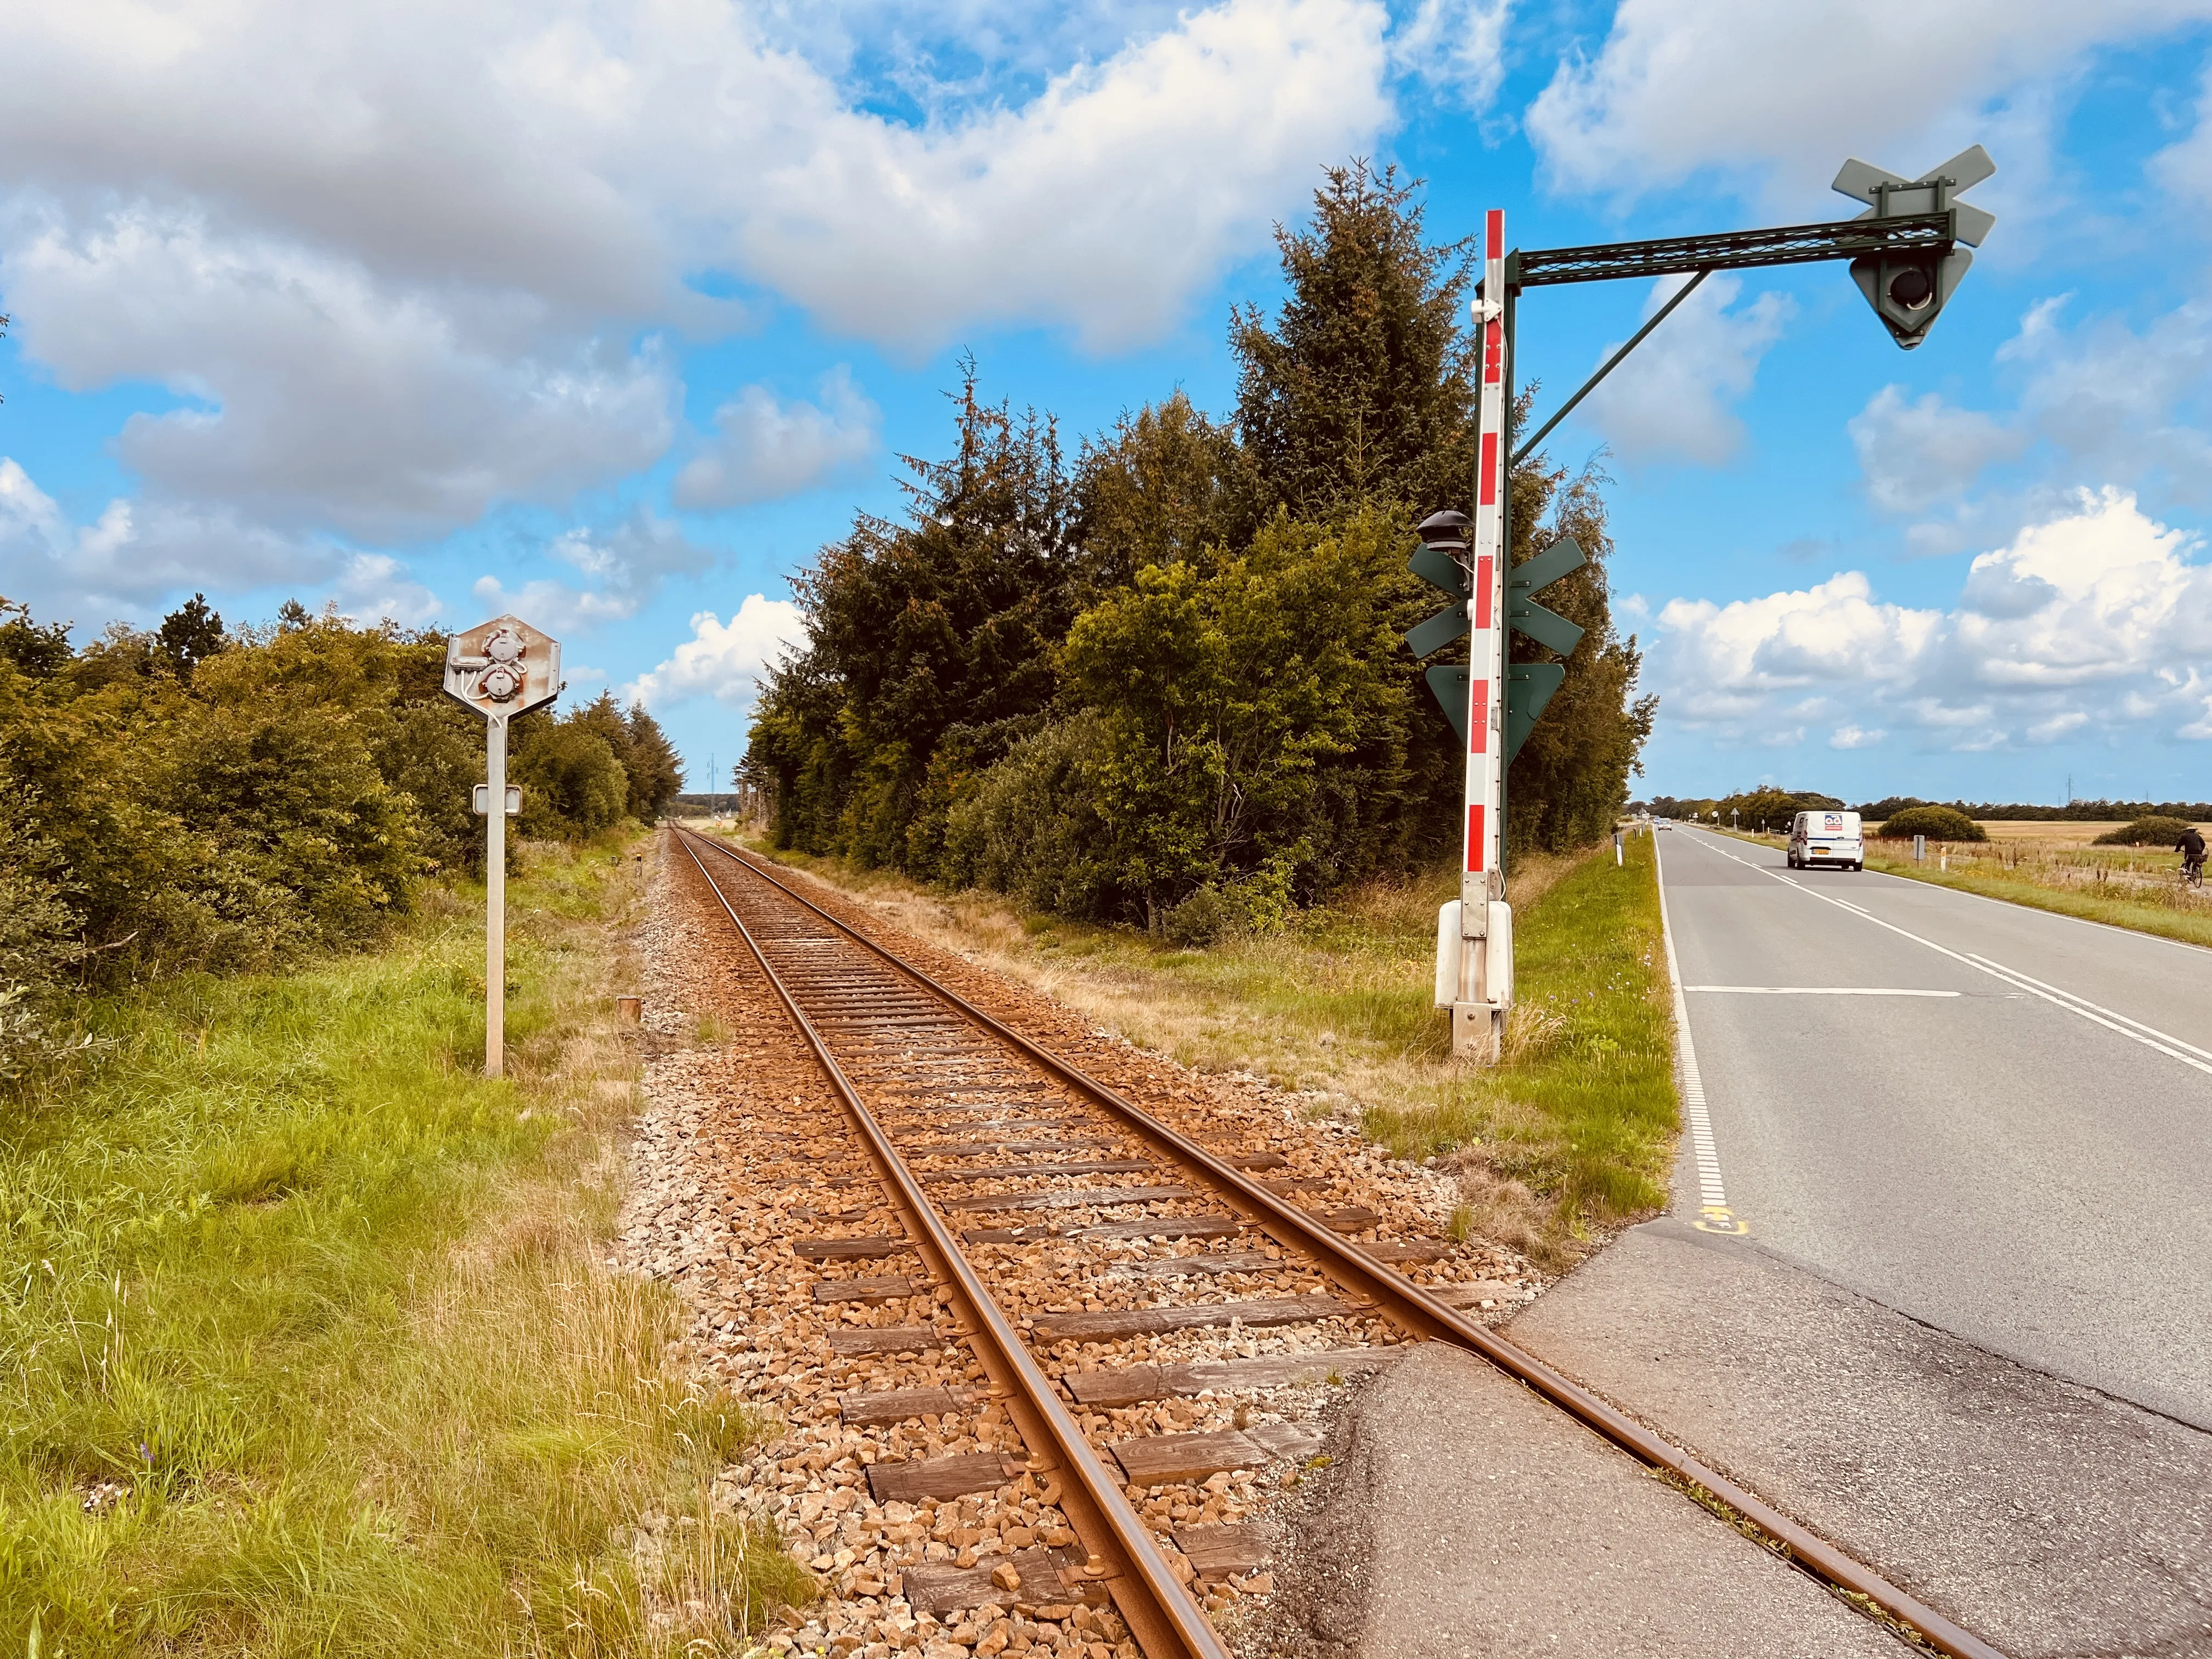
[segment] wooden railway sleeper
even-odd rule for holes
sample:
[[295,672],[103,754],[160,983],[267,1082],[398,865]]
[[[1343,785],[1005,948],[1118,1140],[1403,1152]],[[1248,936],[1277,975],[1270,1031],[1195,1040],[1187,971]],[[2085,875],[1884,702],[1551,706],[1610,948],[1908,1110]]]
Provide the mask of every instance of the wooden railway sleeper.
[[1149,1659],[1229,1659],[1228,1650],[1076,1420],[930,1205],[921,1188],[763,952],[685,836],[682,843],[754,956],[776,996],[829,1078],[934,1278],[955,1288],[973,1351],[995,1386],[1006,1389],[1006,1408],[1031,1455],[1048,1445],[1068,1474],[1061,1509],[1090,1553],[1082,1574],[1105,1584],[1130,1632]]

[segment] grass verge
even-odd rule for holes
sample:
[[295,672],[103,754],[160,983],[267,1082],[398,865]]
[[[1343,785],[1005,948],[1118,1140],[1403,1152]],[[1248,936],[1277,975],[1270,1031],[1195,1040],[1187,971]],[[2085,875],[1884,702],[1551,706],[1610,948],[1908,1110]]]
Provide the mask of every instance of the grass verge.
[[933,893],[886,873],[783,852],[771,856],[828,880],[910,931],[1030,984],[1132,1040],[1203,1071],[1253,1073],[1285,1088],[1327,1091],[1359,1103],[1366,1133],[1395,1156],[1449,1161],[1468,1194],[1462,1225],[1558,1267],[1576,1258],[1591,1240],[1664,1204],[1677,1120],[1668,999],[1650,840],[1632,837],[1624,868],[1614,868],[1610,844],[1577,856],[1526,860],[1513,874],[1519,997],[1503,1065],[1480,1068],[1451,1058],[1448,1016],[1431,1007],[1436,908],[1458,891],[1455,875],[1369,885],[1299,916],[1281,933],[1229,939],[1204,950],[1177,949],[1137,932],[1018,913],[997,895]]
[[760,1428],[729,1400],[688,1387],[662,1365],[682,1319],[668,1291],[603,1267],[618,1195],[614,1135],[633,1110],[635,1062],[611,1018],[621,923],[642,899],[641,843],[608,842],[580,854],[537,848],[510,892],[509,1076],[483,1079],[481,896],[435,894],[425,916],[384,949],[276,976],[179,979],[88,1008],[98,1064],[9,1103],[0,1119],[0,1220],[8,1235],[0,1305],[0,1645],[57,1656],[171,1650],[258,1655],[658,1655],[728,1649],[805,1577],[767,1535],[713,1502],[713,1476]]

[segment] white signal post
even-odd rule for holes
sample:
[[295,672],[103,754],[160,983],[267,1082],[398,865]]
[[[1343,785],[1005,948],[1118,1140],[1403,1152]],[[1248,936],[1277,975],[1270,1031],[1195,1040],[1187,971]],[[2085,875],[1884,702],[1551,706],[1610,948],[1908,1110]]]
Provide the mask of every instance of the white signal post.
[[515,617],[503,616],[450,637],[443,689],[487,720],[486,782],[481,794],[486,823],[486,1033],[483,1074],[489,1078],[503,1074],[505,821],[509,813],[519,809],[519,791],[511,793],[505,781],[508,722],[515,716],[550,701],[561,691],[559,643]]
[[1463,861],[1460,915],[1462,941],[1452,1020],[1454,1053],[1486,1060],[1497,1055],[1510,995],[1510,912],[1505,902],[1503,861],[1505,752],[1506,577],[1510,556],[1505,536],[1509,332],[1506,325],[1504,213],[1495,209],[1486,214],[1484,297],[1475,306],[1480,336],[1478,433],[1471,558],[1469,705],[1464,792]]

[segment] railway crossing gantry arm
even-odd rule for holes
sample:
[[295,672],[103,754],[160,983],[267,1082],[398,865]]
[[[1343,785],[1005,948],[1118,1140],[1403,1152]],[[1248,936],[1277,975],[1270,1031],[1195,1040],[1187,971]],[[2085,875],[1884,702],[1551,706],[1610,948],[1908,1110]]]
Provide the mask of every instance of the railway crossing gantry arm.
[[[1428,680],[1466,744],[1462,897],[1438,919],[1437,1002],[1451,1007],[1454,1052],[1486,1060],[1498,1053],[1512,994],[1511,918],[1504,889],[1506,769],[1565,675],[1562,661],[1511,662],[1508,635],[1517,629],[1565,659],[1583,630],[1534,601],[1536,590],[1586,562],[1580,549],[1566,540],[1515,568],[1510,555],[1509,490],[1512,469],[1714,271],[1847,260],[1855,283],[1898,345],[1910,350],[1922,343],[1996,220],[1957,194],[1994,174],[1995,164],[1978,144],[1915,180],[1848,160],[1832,183],[1835,191],[1870,204],[1854,219],[1547,250],[1506,250],[1502,210],[1485,215],[1484,272],[1475,302],[1480,370],[1472,516],[1440,512],[1421,526],[1425,544],[1410,568],[1452,595],[1457,605],[1407,634],[1408,647],[1425,656],[1466,633],[1472,636],[1468,667],[1431,667]],[[1691,278],[1522,443],[1513,442],[1511,384],[1518,301],[1523,289],[1559,284],[1686,275]]]

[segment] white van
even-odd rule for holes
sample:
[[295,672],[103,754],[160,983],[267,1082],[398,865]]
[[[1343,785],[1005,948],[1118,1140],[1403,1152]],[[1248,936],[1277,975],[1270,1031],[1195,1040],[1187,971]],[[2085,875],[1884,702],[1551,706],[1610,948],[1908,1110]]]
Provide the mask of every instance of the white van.
[[1828,866],[1859,871],[1863,869],[1863,824],[1858,812],[1844,811],[1810,811],[1796,813],[1788,847],[1788,864],[1792,869]]

